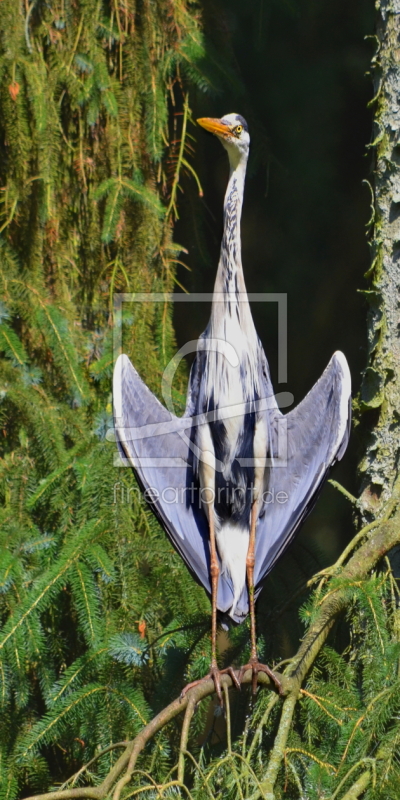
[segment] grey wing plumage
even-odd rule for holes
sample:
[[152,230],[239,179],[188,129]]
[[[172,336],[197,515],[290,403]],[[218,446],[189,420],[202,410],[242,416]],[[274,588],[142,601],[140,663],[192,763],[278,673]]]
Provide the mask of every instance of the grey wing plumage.
[[336,352],[321,377],[301,403],[287,415],[273,414],[269,421],[272,452],[278,455],[274,464],[267,471],[268,479],[256,534],[255,573],[255,586],[259,594],[263,580],[292,540],[300,525],[311,510],[326,477],[333,464],[343,456],[348,443],[351,418],[351,378],[346,358],[342,353]]
[[[209,537],[207,520],[199,501],[197,482],[192,469],[192,455],[190,445],[193,421],[190,416],[178,418],[164,407],[143,382],[127,356],[121,354],[115,366],[113,387],[114,403],[114,423],[119,450],[123,458],[127,459],[135,474],[149,504],[194,577],[201,583],[209,594],[211,590],[209,572]],[[222,611],[228,610],[233,603],[233,588],[228,576],[220,576],[217,607]]]

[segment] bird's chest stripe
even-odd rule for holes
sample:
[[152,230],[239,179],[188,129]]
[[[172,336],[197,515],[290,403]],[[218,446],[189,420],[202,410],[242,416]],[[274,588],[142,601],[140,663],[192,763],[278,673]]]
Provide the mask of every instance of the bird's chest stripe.
[[237,422],[235,434],[236,433],[233,452],[232,451],[232,435],[226,420],[217,420],[209,422],[209,426],[213,442],[216,458],[223,463],[237,459],[253,459],[254,451],[255,417],[255,412],[250,412],[239,418],[234,418]]
[[221,254],[224,271],[224,288],[228,296],[228,314],[232,313],[230,296],[233,292],[237,297],[238,291],[237,275],[236,271],[237,255],[238,215],[237,211],[239,198],[237,188],[237,182],[234,178],[232,189],[226,202],[224,220],[224,231],[221,250]]

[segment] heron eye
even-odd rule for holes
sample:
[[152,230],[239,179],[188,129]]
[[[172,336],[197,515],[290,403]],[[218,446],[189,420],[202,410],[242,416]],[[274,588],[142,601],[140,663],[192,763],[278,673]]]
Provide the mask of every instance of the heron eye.
[[239,137],[243,129],[243,126],[241,125],[237,125],[234,130],[234,134]]

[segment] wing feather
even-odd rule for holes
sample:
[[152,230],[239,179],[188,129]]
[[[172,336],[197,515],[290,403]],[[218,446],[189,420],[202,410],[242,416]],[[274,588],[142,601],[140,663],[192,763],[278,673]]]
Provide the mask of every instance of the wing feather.
[[255,585],[259,593],[263,581],[292,540],[300,525],[312,509],[325,480],[333,464],[342,458],[348,443],[351,418],[351,379],[346,357],[340,352],[336,352],[321,377],[300,404],[285,416],[275,413],[270,421],[270,432],[273,453],[282,451],[282,443],[277,439],[285,435],[286,457],[281,465],[278,460],[268,471],[268,482],[256,534]]
[[[193,422],[189,416],[177,418],[163,406],[144,383],[126,355],[120,355],[115,366],[113,391],[114,399],[114,417],[116,436],[120,452],[128,460],[153,511],[194,577],[210,595],[209,550],[209,539],[208,524],[203,510],[200,506],[198,486],[192,467],[192,454],[189,446]],[[229,576],[222,575],[219,582],[218,607],[221,611],[229,610],[233,601],[233,589]]]

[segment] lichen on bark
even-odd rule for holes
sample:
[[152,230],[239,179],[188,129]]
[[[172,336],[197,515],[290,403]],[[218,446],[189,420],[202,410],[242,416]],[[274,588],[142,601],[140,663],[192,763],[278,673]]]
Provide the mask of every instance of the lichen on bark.
[[359,411],[364,412],[369,433],[366,442],[365,454],[360,465],[362,479],[359,505],[364,522],[382,514],[384,505],[390,497],[397,477],[400,452],[400,312],[399,304],[400,280],[400,0],[378,0],[376,36],[377,50],[372,61],[375,109],[373,143],[375,149],[372,186],[373,202],[371,245],[372,263],[366,275],[369,285],[364,293],[369,303],[368,324],[368,357],[359,400]]

